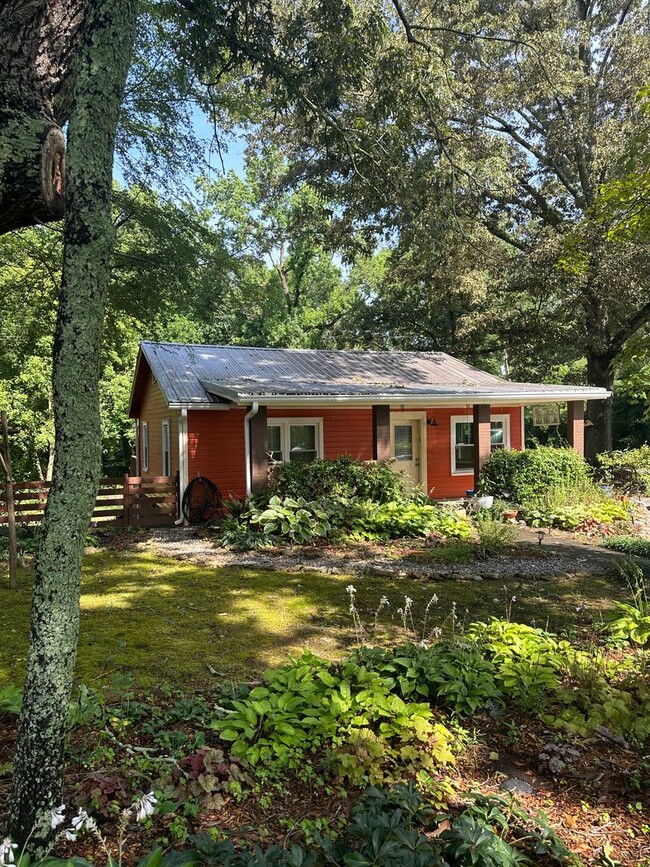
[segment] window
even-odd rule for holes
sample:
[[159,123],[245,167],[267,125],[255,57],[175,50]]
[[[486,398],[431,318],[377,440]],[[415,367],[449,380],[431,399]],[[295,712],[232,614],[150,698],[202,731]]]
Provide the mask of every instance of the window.
[[143,422],[142,427],[142,471],[149,471],[149,426],[148,422]]
[[167,476],[171,475],[171,463],[170,440],[170,429],[169,420],[162,421],[162,475]]
[[267,443],[267,450],[271,462],[293,461],[311,462],[323,456],[322,438],[322,419],[308,419],[270,419],[267,429],[268,438]]
[[406,425],[394,425],[394,443],[395,459],[397,462],[404,461],[413,461],[413,427],[410,423]]
[[[472,416],[451,416],[451,469],[453,474],[473,474],[474,464],[473,421]],[[492,452],[510,447],[510,415],[495,415],[490,418],[491,426],[490,435]]]

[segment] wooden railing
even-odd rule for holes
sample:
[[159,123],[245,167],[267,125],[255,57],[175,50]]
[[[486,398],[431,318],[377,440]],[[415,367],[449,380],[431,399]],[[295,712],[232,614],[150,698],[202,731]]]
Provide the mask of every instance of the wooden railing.
[[[121,524],[126,527],[133,526],[147,527],[171,526],[179,515],[178,476],[165,476],[145,478],[125,476],[101,479],[91,523],[95,525]],[[13,482],[16,523],[35,524],[40,523],[46,506],[50,482],[39,481]],[[8,512],[5,486],[0,486],[0,525],[8,524]]]

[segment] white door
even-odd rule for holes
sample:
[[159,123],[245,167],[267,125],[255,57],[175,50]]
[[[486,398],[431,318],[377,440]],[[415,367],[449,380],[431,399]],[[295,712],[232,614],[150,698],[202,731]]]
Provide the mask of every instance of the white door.
[[404,413],[391,413],[391,456],[394,460],[393,469],[397,472],[402,472],[407,478],[412,486],[420,485],[423,481],[423,436],[422,431],[423,423],[421,418]]

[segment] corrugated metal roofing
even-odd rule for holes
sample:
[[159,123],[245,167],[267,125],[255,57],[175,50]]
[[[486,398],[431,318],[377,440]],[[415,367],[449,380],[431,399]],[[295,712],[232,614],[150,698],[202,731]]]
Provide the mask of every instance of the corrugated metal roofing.
[[[141,349],[169,404],[174,405],[206,405],[223,398],[239,402],[266,397],[334,396],[435,397],[466,395],[473,396],[519,393],[565,395],[588,392],[585,388],[517,383],[503,380],[441,352],[394,352],[305,350],[142,342]],[[593,389],[594,397],[606,396],[602,389]]]

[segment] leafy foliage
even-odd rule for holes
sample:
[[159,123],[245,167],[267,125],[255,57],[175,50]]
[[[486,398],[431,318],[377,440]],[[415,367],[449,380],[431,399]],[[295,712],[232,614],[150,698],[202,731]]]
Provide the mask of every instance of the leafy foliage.
[[301,496],[311,500],[322,498],[334,499],[355,497],[361,500],[370,500],[378,504],[407,499],[403,476],[394,472],[388,464],[366,462],[354,459],[349,456],[343,456],[333,460],[319,460],[311,462],[288,461],[273,467],[270,482],[270,488],[281,497],[285,496],[296,497]]
[[601,547],[607,548],[613,550],[633,556],[650,558],[650,540],[637,536],[624,536],[619,536],[603,538],[600,543]]
[[650,488],[650,445],[645,444],[635,449],[623,450],[600,454],[597,459],[602,473],[606,480],[630,493],[647,493]]
[[472,534],[471,525],[467,519],[451,510],[429,503],[405,502],[389,502],[381,504],[368,501],[359,503],[351,511],[346,523],[350,536],[362,539],[382,539],[405,538],[437,534],[446,538],[469,539]]
[[615,639],[631,641],[640,645],[646,645],[650,639],[650,603],[647,590],[646,580],[642,570],[633,559],[626,559],[618,568],[620,573],[625,579],[632,597],[632,603],[616,601],[615,605],[617,610],[607,625],[607,630]]
[[441,724],[434,721],[430,707],[424,703],[407,703],[394,692],[394,679],[350,660],[335,671],[313,654],[306,652],[301,657],[280,668],[267,671],[264,685],[252,689],[246,698],[232,701],[232,712],[213,724],[223,741],[231,743],[232,753],[255,766],[259,764],[277,768],[297,767],[318,748],[325,748],[327,761],[335,771],[358,785],[366,781],[374,783],[393,778],[407,769],[416,774],[429,767],[453,762],[451,733]]
[[522,451],[499,450],[494,452],[483,468],[479,484],[482,493],[499,496],[505,492],[515,502],[525,506],[531,505],[552,486],[563,486],[568,487],[588,483],[592,477],[587,464],[573,448],[539,447]]

